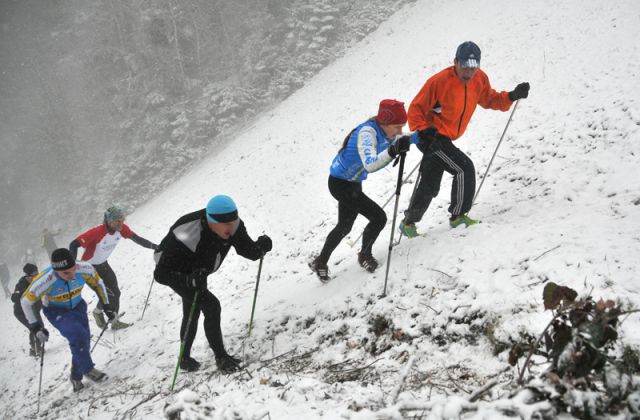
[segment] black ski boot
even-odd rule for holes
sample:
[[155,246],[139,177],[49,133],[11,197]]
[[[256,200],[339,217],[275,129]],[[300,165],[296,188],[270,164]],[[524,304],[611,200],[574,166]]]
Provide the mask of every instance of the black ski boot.
[[200,366],[200,363],[194,359],[189,356],[185,356],[180,363],[180,367],[181,369],[186,371],[191,372],[199,370]]
[[316,273],[318,277],[322,282],[326,282],[330,280],[328,273],[328,267],[326,262],[320,261],[320,257],[316,256],[309,264],[309,267]]
[[93,368],[84,375],[95,382],[100,382],[104,381],[108,378],[106,374],[98,369]]
[[358,255],[358,260],[359,264],[369,272],[373,273],[377,268],[379,265],[378,261],[370,254],[366,254],[360,253]]
[[73,387],[73,392],[77,392],[84,388],[84,383],[83,385],[82,380],[77,380],[70,377],[70,381]]
[[221,373],[228,374],[239,371],[243,368],[240,366],[241,360],[227,354],[224,355],[220,357],[216,357],[216,362],[217,366]]

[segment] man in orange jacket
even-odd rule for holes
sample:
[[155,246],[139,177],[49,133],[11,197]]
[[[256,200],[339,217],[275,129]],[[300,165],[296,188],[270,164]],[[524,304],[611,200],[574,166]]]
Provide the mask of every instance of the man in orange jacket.
[[479,223],[466,215],[472,204],[475,187],[475,171],[473,163],[469,157],[454,145],[453,141],[462,136],[478,104],[483,108],[507,111],[513,102],[528,96],[529,83],[521,83],[511,92],[498,92],[493,89],[486,74],[480,68],[481,49],[473,42],[468,41],[461,44],[457,49],[454,64],[429,78],[409,106],[408,115],[409,128],[418,132],[421,141],[417,146],[423,153],[420,171],[421,176],[409,208],[405,213],[405,218],[399,226],[401,233],[409,237],[419,236],[414,223],[421,220],[433,197],[437,196],[444,170],[453,176],[451,203],[449,207],[451,228],[463,224],[467,226]]

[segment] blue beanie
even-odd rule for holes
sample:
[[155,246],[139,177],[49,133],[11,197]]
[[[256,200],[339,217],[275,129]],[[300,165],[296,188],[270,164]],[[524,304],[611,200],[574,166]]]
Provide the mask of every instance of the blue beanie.
[[207,220],[212,223],[227,223],[236,220],[238,217],[238,213],[236,205],[230,197],[225,195],[216,195],[208,203],[206,208]]

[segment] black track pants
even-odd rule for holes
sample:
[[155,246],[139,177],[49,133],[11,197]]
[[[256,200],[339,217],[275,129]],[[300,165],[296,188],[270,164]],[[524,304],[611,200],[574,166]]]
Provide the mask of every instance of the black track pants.
[[[98,264],[93,266],[102,279],[108,294],[109,302],[115,312],[119,314],[120,295],[121,295],[116,276],[114,272],[106,260],[104,263]],[[97,309],[102,310],[103,306],[102,301],[98,302]]]
[[188,287],[180,281],[175,281],[168,284],[182,299],[183,315],[180,332],[180,338],[185,340],[184,357],[190,357],[191,348],[197,332],[200,313],[204,313],[204,326],[205,332],[208,342],[216,357],[223,357],[226,353],[224,346],[220,323],[221,321],[221,308],[219,300],[207,289],[199,291],[195,310],[188,331],[186,330],[190,311],[194,300],[195,290]]
[[421,177],[410,207],[405,213],[405,223],[415,223],[421,220],[432,200],[438,194],[444,171],[453,175],[453,180],[451,194],[451,203],[448,211],[454,216],[465,214],[470,210],[475,190],[475,169],[473,163],[469,157],[455,146],[451,140],[444,138],[440,138],[434,151],[424,154],[420,167]]
[[338,224],[329,234],[320,255],[321,262],[328,262],[330,256],[340,242],[351,230],[358,214],[361,214],[370,221],[365,228],[362,238],[362,244],[361,253],[366,254],[371,254],[373,244],[384,227],[387,220],[384,210],[362,192],[362,184],[357,182],[351,182],[330,176],[328,182],[329,189],[332,196],[339,202],[338,213]]

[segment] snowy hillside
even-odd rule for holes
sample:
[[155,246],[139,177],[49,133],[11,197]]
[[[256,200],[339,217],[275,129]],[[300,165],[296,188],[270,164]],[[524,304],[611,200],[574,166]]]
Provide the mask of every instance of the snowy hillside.
[[[209,278],[209,288],[222,302],[222,327],[228,349],[247,358],[248,371],[232,376],[219,375],[201,327],[191,354],[205,365],[199,373],[179,373],[176,389],[194,392],[171,395],[169,389],[179,347],[180,302],[169,288],[155,283],[144,320],[117,334],[107,332],[93,359],[111,378],[73,395],[68,379],[70,359],[67,343],[53,328],[44,364],[42,418],[162,418],[165,406],[197,394],[210,408],[211,419],[377,418],[401,418],[393,403],[418,401],[433,405],[432,418],[457,418],[468,394],[494,378],[507,383],[517,372],[507,364],[508,348],[498,346],[527,334],[538,336],[552,316],[542,308],[542,288],[548,280],[571,287],[583,295],[619,299],[640,307],[640,285],[636,278],[640,248],[640,162],[640,88],[638,84],[640,9],[636,1],[532,1],[520,4],[502,0],[487,4],[466,0],[434,3],[425,0],[398,11],[376,31],[287,100],[258,119],[205,162],[127,219],[137,233],[157,243],[179,216],[202,207],[212,195],[224,193],[233,196],[251,237],[266,233],[273,238],[274,250],[265,257],[252,336],[245,340],[258,265],[231,253],[219,271]],[[384,266],[371,276],[357,265],[356,252],[344,241],[328,265],[335,279],[323,286],[307,268],[307,259],[318,251],[337,218],[337,206],[327,189],[328,167],[346,132],[375,112],[380,98],[396,98],[408,104],[427,78],[451,63],[457,44],[472,39],[483,49],[482,66],[497,90],[510,90],[521,81],[531,82],[530,98],[521,101],[471,216],[484,222],[471,228],[451,230],[448,225],[449,176],[418,229],[428,236],[403,241],[393,250],[387,298],[377,299],[383,288]],[[2,303],[3,348],[0,371],[0,399],[7,419],[34,416],[39,366],[25,354],[28,334],[13,318],[9,301]],[[152,253],[126,240],[109,259],[120,280],[125,321],[139,318],[153,272]],[[482,175],[510,114],[478,109],[467,131],[455,144],[470,155]],[[392,167],[371,176],[363,189],[381,204],[394,192],[397,171]],[[640,346],[640,320],[633,314],[620,328],[626,343]],[[479,402],[467,418],[502,418],[487,402]],[[386,262],[389,225],[374,245],[374,256]],[[421,153],[413,149],[407,158],[406,174],[418,163]],[[399,208],[406,208],[413,183],[405,184]],[[350,239],[362,232],[363,220],[358,218]],[[95,297],[87,290],[84,297],[94,305]],[[391,221],[392,204],[385,209]]]

